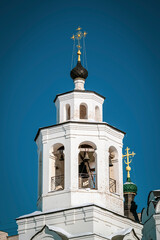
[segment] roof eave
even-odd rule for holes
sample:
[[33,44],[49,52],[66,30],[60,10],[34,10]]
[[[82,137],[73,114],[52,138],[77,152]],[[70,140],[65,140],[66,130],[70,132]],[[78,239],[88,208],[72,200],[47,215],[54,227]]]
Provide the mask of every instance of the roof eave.
[[38,137],[41,130],[53,127],[58,126],[65,124],[72,123],[89,124],[95,124],[106,125],[112,128],[113,129],[118,131],[125,135],[126,133],[124,131],[120,130],[117,128],[105,122],[97,122],[99,123],[95,122],[88,122],[74,121],[68,121],[64,122],[57,124],[52,125],[40,128],[39,128],[34,140],[35,141],[36,141]]
[[83,93],[81,92],[86,93],[93,93],[97,95],[105,100],[105,97],[101,95],[100,94],[95,92],[96,91],[82,90],[71,90],[73,91],[64,92],[66,93],[57,94],[53,102],[55,103],[58,97],[61,96],[66,95],[64,94],[69,94],[73,92],[80,92]]

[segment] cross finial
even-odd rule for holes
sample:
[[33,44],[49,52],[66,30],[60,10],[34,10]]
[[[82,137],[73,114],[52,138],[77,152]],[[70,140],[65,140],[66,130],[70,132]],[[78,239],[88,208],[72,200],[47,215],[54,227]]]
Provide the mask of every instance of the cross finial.
[[126,150],[126,154],[124,156],[122,153],[122,158],[126,158],[127,161],[124,160],[124,163],[128,166],[126,167],[127,175],[127,179],[130,179],[130,175],[131,167],[129,165],[132,161],[131,157],[130,159],[131,155],[133,158],[135,154],[132,150],[132,153],[129,152],[130,148],[127,147],[125,150]]
[[80,41],[84,36],[85,38],[87,34],[88,33],[84,31],[83,33],[81,30],[83,28],[79,27],[75,30],[77,30],[77,33],[76,34],[72,34],[74,35],[70,38],[73,39],[75,41],[76,38],[78,45],[77,44],[78,51],[77,53],[78,57],[78,61],[81,61],[80,57],[81,53],[80,48],[81,50],[81,46]]

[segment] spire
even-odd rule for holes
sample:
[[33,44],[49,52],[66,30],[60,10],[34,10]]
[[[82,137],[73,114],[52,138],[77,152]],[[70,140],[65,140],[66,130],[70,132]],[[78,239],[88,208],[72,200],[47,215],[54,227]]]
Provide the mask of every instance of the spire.
[[88,71],[82,66],[81,61],[81,47],[82,49],[81,43],[81,39],[86,37],[87,33],[85,32],[86,31],[82,32],[80,27],[79,27],[75,30],[77,30],[77,33],[72,35],[71,40],[72,38],[75,44],[75,41],[77,41],[77,46],[76,46],[78,50],[77,53],[77,63],[76,67],[73,68],[70,73],[71,78],[74,80],[75,85],[75,89],[78,90],[84,90],[84,84],[85,80],[88,76]]

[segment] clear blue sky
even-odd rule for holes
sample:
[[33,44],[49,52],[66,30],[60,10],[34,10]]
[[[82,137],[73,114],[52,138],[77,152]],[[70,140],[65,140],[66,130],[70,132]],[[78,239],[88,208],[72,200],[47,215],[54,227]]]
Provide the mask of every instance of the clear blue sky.
[[[0,118],[1,133],[0,142],[0,191],[1,195],[0,206],[0,229],[5,230],[12,234],[16,234],[16,225],[14,219],[19,216],[36,210],[37,190],[37,150],[34,138],[39,127],[55,124],[56,118],[53,100],[56,95],[73,89],[73,82],[70,76],[70,72],[72,52],[72,42],[70,38],[78,25],[88,32],[86,43],[88,68],[89,76],[86,82],[86,89],[96,91],[106,97],[104,108],[104,121],[126,132],[124,147],[128,146],[136,152],[132,166],[131,179],[138,185],[138,194],[135,199],[138,205],[138,212],[146,205],[147,197],[150,190],[160,188],[159,178],[160,160],[159,156],[160,116],[159,110],[160,104],[160,23],[160,1],[136,0],[96,0],[67,1],[41,0],[7,0],[1,0],[0,5],[0,49],[0,107],[1,111]],[[124,171],[124,182],[127,175]]]

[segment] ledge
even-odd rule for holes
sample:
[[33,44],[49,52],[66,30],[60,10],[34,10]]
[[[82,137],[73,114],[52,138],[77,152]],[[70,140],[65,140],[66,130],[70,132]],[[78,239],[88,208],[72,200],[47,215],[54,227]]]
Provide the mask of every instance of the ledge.
[[67,122],[58,123],[60,124],[55,124],[53,125],[40,128],[39,128],[34,140],[35,142],[38,137],[40,132],[40,131],[44,129],[51,128],[59,126],[68,124],[69,123],[74,123],[83,124],[98,125],[103,125],[108,126],[117,131],[123,134],[127,134],[123,131],[122,131],[115,127],[105,122],[90,122],[84,121],[86,122],[78,121],[65,121]]
[[15,219],[18,220],[22,220],[38,216],[48,215],[49,214],[58,213],[64,211],[68,211],[76,209],[78,209],[86,207],[96,207],[101,209],[102,210],[106,211],[115,215],[124,218],[122,219],[126,219],[139,225],[143,225],[142,223],[136,222],[136,221],[125,216],[114,212],[105,208],[102,206],[100,206],[95,204],[91,204],[87,203],[89,204],[84,204],[83,206],[83,204],[79,206],[69,207],[70,208],[54,209],[49,211],[43,212],[39,212],[41,211],[34,212],[30,214],[24,215],[17,218]]
[[105,99],[105,97],[93,91],[85,90],[73,90],[71,91],[70,91],[56,95],[56,96],[53,102],[57,102],[56,101],[59,96],[61,96],[75,92],[84,93],[93,93],[102,98]]

